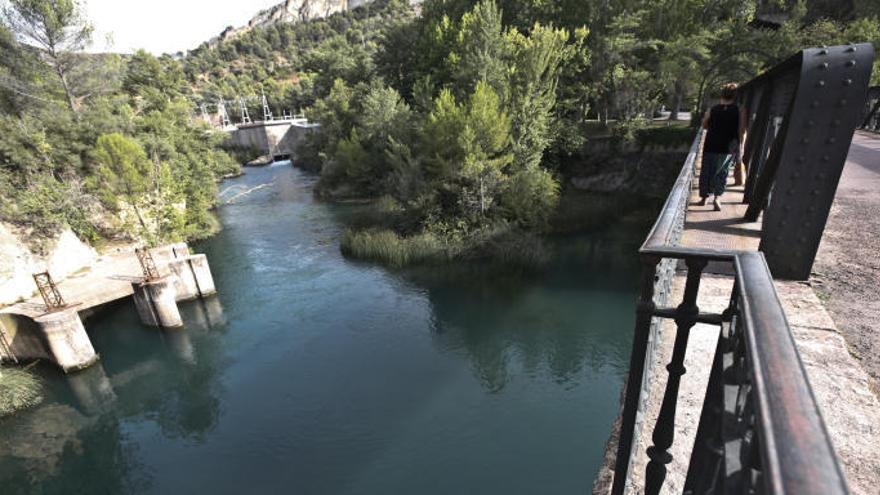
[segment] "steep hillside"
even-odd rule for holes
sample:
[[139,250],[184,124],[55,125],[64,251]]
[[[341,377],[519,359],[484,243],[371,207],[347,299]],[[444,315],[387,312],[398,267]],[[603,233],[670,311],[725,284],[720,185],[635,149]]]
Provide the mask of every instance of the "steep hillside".
[[[217,37],[210,41],[211,46],[215,46],[220,42],[233,39],[256,28],[265,27],[281,23],[292,23],[324,18],[339,12],[346,12],[372,2],[374,0],[286,0],[270,8],[259,12],[243,26],[237,27],[229,26]],[[422,0],[410,0],[410,4],[419,4]]]

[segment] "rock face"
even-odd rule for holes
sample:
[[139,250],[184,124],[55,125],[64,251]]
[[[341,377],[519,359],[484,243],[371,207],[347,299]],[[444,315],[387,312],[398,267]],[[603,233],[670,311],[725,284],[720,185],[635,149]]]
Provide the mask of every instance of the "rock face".
[[[271,8],[261,11],[250,20],[245,26],[237,27],[229,27],[216,38],[211,41],[211,45],[215,45],[219,42],[232,39],[253,29],[281,23],[292,23],[327,17],[336,13],[351,10],[372,2],[374,0],[286,0]],[[410,4],[419,4],[422,0],[410,0]]]
[[32,277],[33,273],[48,270],[55,279],[59,280],[83,268],[91,265],[97,257],[95,250],[79,240],[70,229],[64,230],[49,250],[47,255],[39,255],[30,250],[12,226],[0,222],[0,306],[13,303],[22,298],[28,297],[37,290]]

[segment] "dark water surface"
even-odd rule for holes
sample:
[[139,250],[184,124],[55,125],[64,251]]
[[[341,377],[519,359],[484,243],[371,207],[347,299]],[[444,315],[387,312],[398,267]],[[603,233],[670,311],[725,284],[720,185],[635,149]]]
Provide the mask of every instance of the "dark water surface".
[[227,182],[222,186],[272,184],[220,209],[224,231],[195,249],[207,253],[220,295],[208,301],[181,304],[186,329],[163,332],[141,326],[131,302],[124,302],[87,321],[86,327],[102,359],[99,365],[67,379],[48,365],[39,368],[47,384],[45,404],[0,423],[0,493],[79,493],[514,494],[587,493],[601,461],[628,359],[637,279],[636,249],[646,230],[649,215],[628,215],[625,221],[593,234],[553,238],[553,262],[536,274],[472,263],[397,271],[344,259],[337,248],[345,216],[353,208],[317,203],[310,192],[315,178],[288,165],[275,165]]

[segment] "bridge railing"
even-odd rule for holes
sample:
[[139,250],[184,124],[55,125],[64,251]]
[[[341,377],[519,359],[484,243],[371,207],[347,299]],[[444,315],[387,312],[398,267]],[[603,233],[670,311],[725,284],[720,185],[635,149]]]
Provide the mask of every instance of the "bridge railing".
[[[675,321],[674,343],[662,402],[646,453],[649,459],[644,476],[644,494],[658,494],[664,483],[676,432],[674,427],[679,388],[686,371],[683,364],[691,330],[699,323],[721,327],[683,493],[846,494],[848,489],[798,353],[764,253],[680,246],[702,138],[699,132],[660,215],[639,252],[643,267],[632,351],[619,432],[612,495],[624,494],[635,454],[632,447],[649,441],[635,438],[645,429],[645,409],[651,382],[659,371],[652,366],[663,320]],[[863,105],[873,54],[870,44],[806,50],[745,85],[742,99],[750,118],[745,157],[750,161],[751,205],[764,212],[761,251],[766,251],[768,233],[788,251],[803,249],[785,223],[802,224],[801,238],[810,234],[816,211],[824,211],[818,235],[820,239],[856,122],[850,105]],[[726,263],[735,275],[728,308],[720,313],[703,313],[696,303],[704,271],[709,262]],[[682,300],[675,306],[668,304],[673,277],[678,265],[683,265],[686,276]],[[818,193],[808,192],[803,208],[791,206],[788,190],[801,188],[811,182]],[[813,89],[837,86],[820,100]],[[808,181],[799,181],[800,175],[810,174]],[[823,194],[821,187],[831,187],[830,194]],[[783,225],[768,225],[769,218]],[[811,267],[815,251],[808,258]]]
[[869,87],[867,100],[859,127],[860,129],[880,133],[880,86]]

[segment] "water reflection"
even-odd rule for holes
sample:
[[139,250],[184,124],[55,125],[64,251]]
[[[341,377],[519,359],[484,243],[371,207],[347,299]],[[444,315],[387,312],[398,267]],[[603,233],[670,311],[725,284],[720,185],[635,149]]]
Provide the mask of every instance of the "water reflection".
[[519,271],[477,262],[395,271],[342,258],[337,247],[349,208],[313,202],[311,179],[290,168],[259,169],[238,180],[249,187],[270,181],[274,183],[221,210],[225,230],[196,249],[207,252],[220,296],[180,305],[185,329],[162,331],[141,326],[131,305],[121,305],[90,320],[86,327],[102,359],[100,366],[66,381],[47,371],[47,404],[0,424],[0,485],[14,493],[231,492],[362,493],[568,493],[588,490],[614,415],[632,327],[637,243],[646,224],[637,218],[600,233],[551,239],[552,263],[538,271]]

